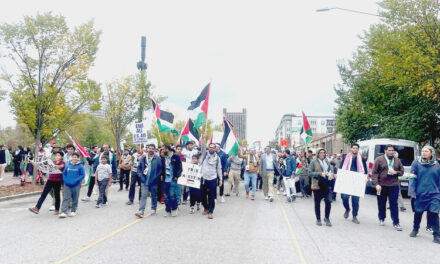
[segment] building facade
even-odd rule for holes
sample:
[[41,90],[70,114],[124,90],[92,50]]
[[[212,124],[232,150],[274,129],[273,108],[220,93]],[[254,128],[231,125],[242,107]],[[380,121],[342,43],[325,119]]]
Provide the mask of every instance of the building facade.
[[[294,148],[304,144],[300,136],[300,132],[303,124],[303,120],[302,115],[289,114],[285,114],[281,119],[280,123],[277,128],[275,135],[275,138],[278,142],[282,139],[288,139],[288,148]],[[307,116],[309,123],[311,127],[314,140],[322,137],[329,134],[334,133],[335,129],[335,116],[328,115],[330,116]]]
[[239,141],[241,141],[246,140],[247,132],[247,112],[245,108],[242,109],[242,112],[227,112],[227,108],[223,108],[223,115],[228,118],[234,127],[234,130]]

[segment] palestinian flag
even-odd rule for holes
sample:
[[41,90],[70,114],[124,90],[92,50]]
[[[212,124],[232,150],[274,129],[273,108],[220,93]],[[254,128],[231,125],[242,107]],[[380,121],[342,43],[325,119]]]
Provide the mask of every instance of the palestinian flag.
[[173,128],[174,115],[172,113],[162,110],[160,110],[159,105],[152,99],[151,99],[154,112],[155,112],[155,116],[157,120],[157,124],[161,132],[170,132],[178,136],[179,135],[178,131]]
[[303,140],[304,140],[305,144],[307,147],[312,140],[312,130],[309,124],[308,120],[306,116],[303,111],[303,125],[301,129],[300,135]]
[[295,173],[295,175],[300,175],[304,168],[303,169],[303,164],[302,166],[301,164],[297,166]]
[[224,151],[224,152],[230,156],[237,156],[239,152],[239,143],[236,136],[231,123],[225,117],[224,119],[224,132],[223,137],[221,143],[221,147]]
[[194,124],[195,127],[198,128],[205,124],[207,122],[208,116],[208,107],[209,101],[210,87],[210,83],[208,83],[194,102],[193,100],[187,110],[192,111],[194,111],[197,115]]
[[181,133],[179,141],[181,140],[185,143],[189,141],[192,141],[199,145],[199,135],[191,119],[189,119],[186,124]]
[[75,140],[66,132],[66,133],[71,141],[75,148],[78,152],[83,158],[88,158],[89,156],[89,155],[85,149]]

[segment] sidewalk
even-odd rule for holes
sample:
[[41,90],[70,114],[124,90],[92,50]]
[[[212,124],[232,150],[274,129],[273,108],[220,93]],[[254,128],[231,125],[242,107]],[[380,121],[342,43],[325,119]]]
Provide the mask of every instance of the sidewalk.
[[18,195],[37,192],[41,192],[43,190],[43,186],[38,184],[39,185],[25,184],[24,186],[20,186],[20,177],[13,177],[13,173],[11,172],[7,172],[3,178],[3,181],[0,182],[0,198]]

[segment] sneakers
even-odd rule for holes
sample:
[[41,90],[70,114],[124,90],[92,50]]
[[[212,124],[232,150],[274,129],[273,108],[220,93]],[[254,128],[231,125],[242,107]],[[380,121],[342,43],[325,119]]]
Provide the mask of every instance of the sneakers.
[[55,211],[55,206],[53,204],[49,209],[49,211]]
[[192,207],[190,209],[190,214],[194,214],[195,213],[195,209],[196,208]]
[[440,244],[440,237],[439,236],[435,236],[433,240],[434,243]]
[[197,203],[197,211],[201,210],[200,209],[200,203]]
[[356,224],[360,224],[360,223],[356,216],[353,216],[352,222]]
[[273,197],[270,197],[269,200],[269,202],[273,202]]
[[187,204],[187,200],[183,200],[182,203],[182,205],[186,205]]
[[150,213],[152,215],[150,216],[156,215],[156,210],[154,209],[152,209]]
[[280,191],[277,191],[277,195],[280,195]]
[[351,211],[347,210],[346,210],[344,214],[344,218],[347,219],[348,219],[349,215],[349,212]]
[[171,213],[171,215],[172,217],[176,217],[177,215],[177,208],[176,210],[172,210]]
[[409,236],[412,237],[416,237],[418,233],[418,230],[413,230],[410,234]]
[[144,212],[136,212],[135,215],[136,216],[139,218],[143,218],[144,216]]
[[90,197],[87,196],[83,198],[82,197],[81,201],[90,201],[91,200]]
[[225,203],[225,199],[224,196],[221,196],[221,200],[220,198],[221,203]]
[[100,208],[102,206],[100,204],[96,204],[96,208]]
[[402,212],[406,211],[406,208],[404,207],[400,207],[400,211]]
[[398,231],[402,231],[403,230],[401,226],[399,225],[401,224],[396,224],[392,226]]
[[203,215],[207,215],[208,214],[208,210],[205,209],[203,213],[201,214]]
[[129,201],[125,204],[128,205],[132,205],[133,203],[133,201]]
[[289,203],[293,202],[292,201],[290,197],[288,197],[287,199],[286,197],[286,202]]
[[65,218],[68,216],[64,213],[61,213],[59,216],[59,218]]
[[208,219],[213,219],[213,214],[211,213],[208,214]]
[[238,197],[239,196],[239,192],[236,192],[236,196]]
[[255,196],[253,195],[252,194],[250,199],[252,200],[255,200]]
[[55,210],[54,213],[54,215],[59,215],[59,211],[57,210]]
[[379,220],[379,224],[380,226],[384,226],[385,225],[384,220]]
[[229,197],[231,195],[229,194],[225,194],[226,197]]
[[268,200],[269,198],[270,197],[266,196],[265,195],[264,200]]
[[326,226],[331,227],[332,225],[329,219],[328,218],[324,218],[324,222],[326,223]]
[[171,212],[164,212],[166,213],[162,216],[166,217],[170,217],[171,216]]
[[32,208],[28,208],[30,212],[37,214],[39,214],[39,209],[36,207]]
[[321,220],[317,220],[316,223],[316,225],[321,226],[322,226],[322,224]]
[[119,192],[121,192],[123,189],[120,188],[118,191]]
[[75,212],[71,212],[67,215],[70,217],[74,217],[78,214]]
[[428,232],[432,234],[433,233],[433,229],[431,227],[427,227],[426,230],[426,232]]

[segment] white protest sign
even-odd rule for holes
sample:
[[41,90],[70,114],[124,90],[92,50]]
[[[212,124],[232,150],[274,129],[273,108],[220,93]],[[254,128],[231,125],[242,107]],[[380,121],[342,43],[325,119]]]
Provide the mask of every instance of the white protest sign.
[[39,169],[42,173],[49,174],[61,174],[62,172],[58,169],[55,166],[55,165],[52,160],[46,157],[43,157],[41,161],[37,163],[38,165],[38,171]]
[[182,162],[182,170],[183,168],[182,174],[178,179],[178,184],[183,185],[194,188],[200,189],[201,179],[201,166],[194,164],[184,162],[183,164]]
[[135,127],[136,129],[134,134],[133,132],[133,144],[140,144],[147,143],[148,139],[147,140],[147,135],[144,124],[142,123],[135,123]]
[[366,183],[367,179],[367,175],[362,173],[345,170],[339,169],[337,173],[337,176],[335,185],[334,192],[346,194],[361,197],[363,198],[365,193]]

